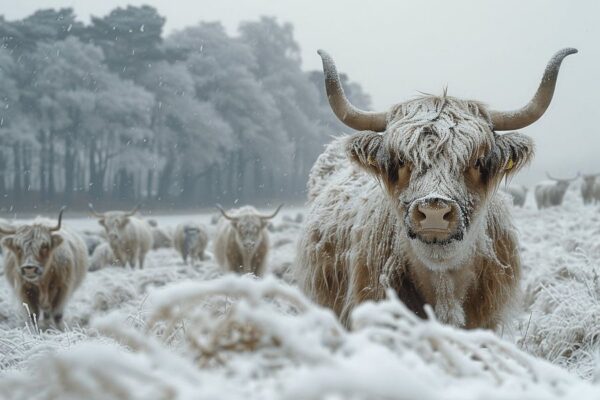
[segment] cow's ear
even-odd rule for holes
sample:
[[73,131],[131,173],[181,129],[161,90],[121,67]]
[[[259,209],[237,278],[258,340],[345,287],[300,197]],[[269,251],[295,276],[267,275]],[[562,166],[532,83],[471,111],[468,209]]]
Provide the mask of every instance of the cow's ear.
[[388,162],[383,147],[383,134],[370,131],[364,131],[348,137],[346,145],[346,152],[351,161],[357,164],[368,172],[378,175],[384,170]]
[[99,220],[98,218],[98,223],[103,226],[105,226],[105,220],[104,218],[100,218]]
[[496,144],[498,147],[500,160],[498,167],[505,175],[509,176],[518,172],[521,168],[529,163],[533,159],[534,151],[534,143],[531,138],[518,132],[510,132],[496,136]]
[[63,240],[62,236],[59,234],[52,234],[51,237],[51,248],[53,249],[57,248],[61,243],[62,245]]
[[3,247],[12,250],[14,249],[14,241],[13,236],[7,236],[3,238],[1,242]]

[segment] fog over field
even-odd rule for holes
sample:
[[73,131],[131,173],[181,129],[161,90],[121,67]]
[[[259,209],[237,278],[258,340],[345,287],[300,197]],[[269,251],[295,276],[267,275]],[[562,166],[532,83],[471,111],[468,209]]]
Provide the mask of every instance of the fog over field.
[[473,0],[445,1],[441,0],[405,1],[382,0],[373,5],[357,0],[282,2],[267,0],[202,2],[187,0],[174,2],[165,0],[133,1],[112,0],[99,2],[65,0],[28,0],[17,2],[1,11],[9,18],[21,18],[42,7],[72,7],[84,19],[104,15],[116,6],[151,4],[167,17],[166,33],[205,21],[221,21],[232,34],[236,33],[240,21],[256,19],[263,15],[275,16],[279,21],[293,23],[295,36],[300,46],[303,69],[309,70],[320,69],[320,60],[316,54],[318,48],[326,49],[334,56],[340,69],[361,85],[371,97],[373,109],[384,110],[421,92],[440,94],[446,85],[450,95],[481,100],[498,109],[516,109],[528,100],[535,89],[547,60],[557,50],[564,47],[577,47],[581,53],[568,62],[556,88],[558,95],[544,118],[524,131],[536,140],[537,156],[529,169],[523,171],[515,180],[530,185],[544,178],[545,170],[568,178],[578,172],[589,173],[600,170],[596,157],[600,142],[597,125],[592,118],[595,112],[595,94],[600,92],[600,82],[593,78],[600,67],[600,50],[596,44],[600,29],[596,21],[600,11],[600,4],[593,0],[572,2],[536,0],[524,2],[517,0],[498,2],[484,2]]

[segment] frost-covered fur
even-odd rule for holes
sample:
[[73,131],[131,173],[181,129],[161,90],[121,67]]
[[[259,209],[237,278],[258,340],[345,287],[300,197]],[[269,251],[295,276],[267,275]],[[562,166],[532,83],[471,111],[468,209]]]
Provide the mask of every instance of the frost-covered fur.
[[194,223],[182,223],[177,226],[174,235],[174,246],[181,256],[185,264],[187,264],[189,258],[192,264],[196,261],[202,261],[205,257],[204,253],[208,243],[209,238],[205,228],[202,225]]
[[[516,132],[499,135],[492,131],[487,111],[482,104],[448,97],[425,96],[393,107],[388,116],[387,130],[383,134],[367,131],[334,140],[316,162],[309,177],[308,192],[310,211],[299,244],[296,265],[297,277],[304,290],[317,302],[333,309],[347,325],[352,308],[366,300],[381,300],[387,288],[392,288],[410,309],[423,317],[423,304],[431,304],[440,320],[457,326],[495,328],[516,294],[520,275],[520,263],[516,239],[505,195],[496,192],[500,181],[508,174],[512,174],[529,161],[533,153],[533,143],[529,138]],[[452,204],[450,236],[443,239],[424,237],[414,230],[415,207],[431,200]]]
[[[54,222],[38,219],[30,225],[23,225],[18,228],[15,234],[7,236],[2,240],[3,247],[8,250],[5,255],[5,274],[8,281],[18,298],[20,304],[25,303],[33,320],[41,320],[45,326],[52,322],[57,327],[61,327],[63,314],[66,303],[85,277],[88,267],[87,251],[86,246],[80,236],[64,228],[52,233],[47,227]],[[42,269],[39,276],[25,272],[22,267]]]
[[557,206],[562,204],[565,194],[570,185],[570,182],[566,180],[560,180],[556,181],[544,181],[537,184],[535,188],[535,198],[538,210],[554,206]]
[[214,251],[216,259],[219,265],[228,271],[242,274],[251,273],[259,277],[264,274],[269,248],[269,236],[266,228],[268,222],[262,218],[256,209],[251,206],[246,206],[227,212],[236,218],[235,222],[222,217],[219,221],[214,241]]
[[115,265],[119,263],[116,259],[110,246],[108,242],[103,242],[96,247],[91,255],[90,260],[89,271],[96,271],[111,265]]
[[97,221],[105,228],[109,243],[116,260],[123,265],[127,263],[134,269],[136,264],[143,268],[146,255],[153,245],[153,237],[151,227],[147,222],[134,216],[127,216],[128,212],[118,211],[108,211]]
[[505,191],[511,196],[514,205],[519,207],[523,207],[525,203],[528,190],[526,186],[520,185],[510,185]]

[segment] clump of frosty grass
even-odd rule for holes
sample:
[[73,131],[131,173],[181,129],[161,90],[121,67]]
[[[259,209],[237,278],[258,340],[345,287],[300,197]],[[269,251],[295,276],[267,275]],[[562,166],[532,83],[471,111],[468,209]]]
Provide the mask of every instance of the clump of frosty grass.
[[25,362],[21,370],[9,370],[0,382],[0,391],[6,398],[67,399],[209,399],[220,398],[303,399],[342,398],[365,399],[417,398],[421,399],[530,398],[589,397],[600,388],[546,362],[524,352],[490,332],[458,330],[438,323],[429,309],[429,320],[419,320],[390,292],[387,300],[377,303],[364,303],[353,312],[351,331],[345,330],[330,311],[312,304],[298,290],[271,277],[261,280],[236,276],[226,276],[211,281],[175,283],[153,291],[145,302],[147,308],[134,317],[115,312],[91,322],[97,336],[60,352],[51,352]]
[[585,378],[592,378],[597,368],[600,351],[600,267],[588,262],[584,264],[566,267],[558,267],[547,272],[545,279],[540,279],[536,292],[535,299],[530,309],[532,315],[530,328],[522,340],[523,347],[528,351],[538,356],[543,357],[554,363],[575,371]]

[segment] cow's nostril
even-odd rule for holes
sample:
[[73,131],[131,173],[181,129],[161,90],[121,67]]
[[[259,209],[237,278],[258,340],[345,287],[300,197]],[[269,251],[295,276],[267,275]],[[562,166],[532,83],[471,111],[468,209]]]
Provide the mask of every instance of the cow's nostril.
[[444,220],[449,222],[452,221],[453,217],[453,210],[449,207],[447,212],[443,215],[443,218]]

